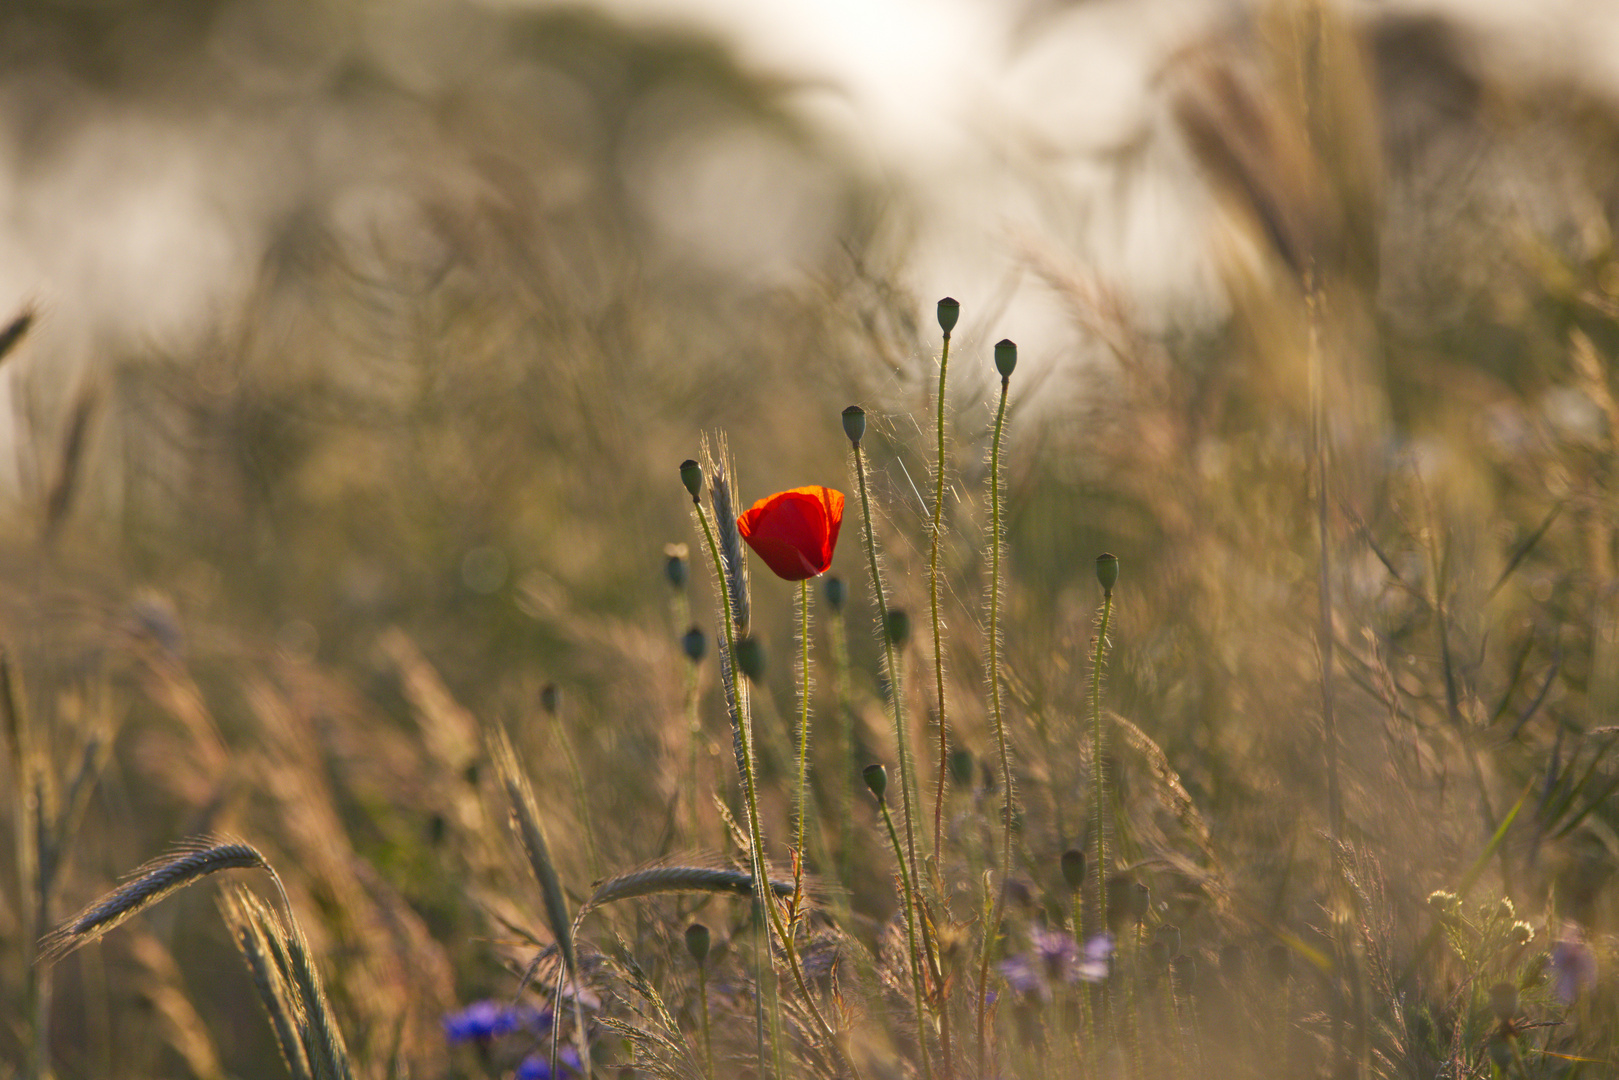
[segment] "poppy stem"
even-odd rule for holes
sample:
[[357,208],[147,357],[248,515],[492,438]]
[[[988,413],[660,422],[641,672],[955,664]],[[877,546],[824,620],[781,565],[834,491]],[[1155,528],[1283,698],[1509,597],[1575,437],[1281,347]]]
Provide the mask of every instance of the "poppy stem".
[[879,797],[879,808],[896,855],[905,903],[905,918],[910,957],[910,964],[917,1019],[917,1034],[921,1066],[924,1077],[931,1080],[932,1072],[927,1039],[927,1025],[921,963],[917,940],[916,915],[918,906],[911,877],[907,870],[899,839],[886,799]]
[[[883,644],[885,669],[888,676],[895,728],[906,844],[905,856],[913,876],[917,865],[914,838],[909,740],[905,722],[900,663],[892,636],[888,633],[889,612],[877,555],[864,458],[858,440],[851,440],[862,509],[863,533],[878,616],[878,632]],[[913,961],[918,962],[915,943],[911,942]],[[907,897],[907,906],[913,902]]]
[[801,579],[798,597],[801,677],[798,734],[797,820],[797,848],[801,860],[806,850],[807,804],[807,754],[810,717],[811,672],[810,665],[810,596],[809,579]]
[[942,811],[948,768],[948,741],[941,620],[939,606],[939,556],[946,463],[945,422],[946,382],[951,336],[947,328],[944,332],[936,407],[938,453],[935,474],[934,504],[930,532],[930,607],[937,703],[939,759],[935,803],[933,846],[934,874],[936,879],[940,872],[938,861],[942,856]]
[[1098,926],[1104,929],[1108,926],[1106,824],[1108,809],[1103,755],[1104,737],[1101,708],[1102,675],[1106,652],[1107,636],[1113,603],[1112,589],[1105,587],[1093,662],[1091,694],[1093,747],[1093,786],[1095,798],[1094,826],[1096,830],[1097,866]]
[[1009,753],[1004,724],[999,661],[999,625],[1000,577],[1002,544],[1000,452],[1009,390],[1009,376],[1003,376],[991,447],[990,472],[991,524],[991,570],[988,621],[988,662],[992,716],[1000,760],[1003,803],[1003,838],[1000,867],[1000,885],[992,915],[985,928],[979,974],[977,1010],[977,1074],[985,1076],[987,993],[991,952],[1000,930],[1010,871],[1013,798]]

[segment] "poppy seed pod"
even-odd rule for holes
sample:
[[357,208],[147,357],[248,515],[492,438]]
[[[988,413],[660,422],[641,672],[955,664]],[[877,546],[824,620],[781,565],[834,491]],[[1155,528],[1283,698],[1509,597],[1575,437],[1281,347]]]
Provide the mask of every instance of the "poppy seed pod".
[[958,787],[968,787],[972,784],[974,769],[974,759],[971,751],[965,748],[958,748],[950,753],[948,760],[949,772],[953,783]]
[[902,609],[892,609],[887,614],[884,629],[888,641],[896,646],[902,647],[908,642],[911,627],[909,613]]
[[1097,557],[1097,577],[1106,595],[1111,595],[1119,575],[1119,561],[1117,557],[1111,554],[1105,553]]
[[1081,849],[1070,849],[1063,852],[1061,859],[1061,869],[1064,881],[1071,891],[1078,892],[1084,884],[1086,873],[1086,855]]
[[703,483],[703,476],[701,467],[695,459],[687,459],[679,465],[681,481],[696,502],[699,497]]
[[846,583],[839,576],[832,576],[827,578],[824,584],[824,594],[827,602],[835,614],[841,612],[847,593]]
[[854,445],[858,446],[865,432],[866,423],[864,410],[856,405],[850,405],[842,411],[842,423],[847,436]]
[[671,586],[677,590],[682,588],[686,585],[688,578],[688,567],[684,554],[671,554],[667,557],[664,569],[666,578]]
[[742,538],[779,578],[790,581],[799,581],[822,574],[829,568],[839,535],[845,499],[841,492],[820,486],[808,486],[777,493],[757,502],[737,520],[737,528]]
[[937,316],[940,327],[946,336],[951,333],[959,318],[960,308],[959,302],[950,297],[946,297],[937,302]]
[[693,923],[685,930],[685,941],[688,952],[700,967],[705,964],[710,951],[711,943],[711,933],[706,925],[699,923]]
[[881,803],[885,797],[887,782],[886,768],[880,764],[872,764],[865,767],[863,771],[863,777],[868,788]]
[[681,639],[682,648],[688,659],[695,664],[701,661],[706,651],[706,636],[698,626],[693,625],[684,634]]
[[1003,379],[1009,379],[1014,372],[1017,362],[1017,345],[1009,339],[1003,339],[994,346],[993,354],[995,367]]
[[762,680],[765,668],[765,653],[761,642],[756,637],[746,636],[737,641],[735,647],[735,657],[737,668],[752,682],[757,683]]

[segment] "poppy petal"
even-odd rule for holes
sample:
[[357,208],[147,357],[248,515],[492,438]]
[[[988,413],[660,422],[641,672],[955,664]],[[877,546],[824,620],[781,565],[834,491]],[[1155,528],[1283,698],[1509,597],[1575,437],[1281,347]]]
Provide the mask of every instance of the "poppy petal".
[[795,581],[817,576],[829,568],[841,526],[844,498],[841,492],[819,486],[808,486],[784,491],[757,502],[737,520],[741,535],[772,571],[785,580]]

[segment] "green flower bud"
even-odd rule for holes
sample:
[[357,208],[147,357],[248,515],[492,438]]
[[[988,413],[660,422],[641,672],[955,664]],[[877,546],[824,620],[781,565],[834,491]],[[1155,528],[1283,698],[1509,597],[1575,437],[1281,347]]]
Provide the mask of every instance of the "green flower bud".
[[880,764],[872,764],[865,767],[863,771],[863,777],[868,788],[880,803],[884,800],[887,783],[887,776],[885,767]]
[[682,649],[689,660],[694,664],[698,663],[702,660],[706,650],[706,636],[698,626],[692,625],[681,638]]
[[1097,577],[1106,595],[1111,595],[1119,575],[1119,561],[1117,557],[1111,554],[1105,553],[1097,557]]
[[765,653],[761,642],[756,637],[746,636],[737,641],[735,647],[735,658],[738,669],[752,682],[756,684],[762,680],[765,668]]
[[699,923],[693,923],[685,930],[685,941],[687,950],[699,967],[705,964],[710,951],[711,943],[711,934],[706,925]]
[[700,465],[693,459],[687,459],[680,464],[680,474],[682,482],[695,501],[698,499],[703,485],[703,475]]
[[1004,339],[995,344],[993,353],[995,366],[1003,379],[1009,379],[1014,372],[1017,362],[1017,345],[1009,339]]
[[939,324],[944,334],[948,337],[959,319],[960,303],[951,297],[945,297],[937,303],[937,316]]
[[841,611],[847,595],[847,588],[845,582],[839,577],[834,575],[826,578],[823,585],[825,599],[835,614]]
[[910,617],[904,609],[892,609],[887,614],[885,625],[885,633],[890,643],[902,648],[908,641],[910,634]]
[[965,748],[958,748],[949,755],[948,764],[952,782],[958,787],[969,787],[972,783],[974,768],[974,759],[971,751]]
[[542,686],[539,696],[542,708],[548,715],[555,716],[559,712],[561,701],[561,692],[558,686],[553,682],[548,682]]
[[854,445],[858,446],[865,432],[866,423],[864,410],[856,405],[849,405],[842,413],[842,423],[847,436]]
[[1081,890],[1084,884],[1086,875],[1086,857],[1084,851],[1077,849],[1070,849],[1063,852],[1061,856],[1061,870],[1063,878],[1070,890],[1076,893]]
[[676,589],[681,589],[686,585],[688,578],[688,566],[684,552],[676,554],[671,554],[667,557],[664,569],[666,578],[671,586]]

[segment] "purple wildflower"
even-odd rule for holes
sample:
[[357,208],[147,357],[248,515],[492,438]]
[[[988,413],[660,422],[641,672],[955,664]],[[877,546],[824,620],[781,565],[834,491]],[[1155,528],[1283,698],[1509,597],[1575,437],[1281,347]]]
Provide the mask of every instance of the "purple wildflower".
[[[515,1080],[553,1080],[553,1074],[550,1068],[549,1055],[546,1051],[532,1054],[524,1058],[516,1070]],[[581,1070],[581,1060],[577,1050],[572,1047],[563,1047],[558,1050],[557,1060],[558,1070],[556,1078],[579,1074]]]
[[526,1005],[503,1004],[492,1000],[484,1000],[472,1004],[458,1012],[448,1014],[442,1019],[446,1035],[449,1042],[487,1041],[520,1031],[540,1032],[549,1028],[550,1014]]
[[1596,983],[1597,977],[1596,959],[1590,947],[1576,934],[1570,938],[1556,942],[1551,949],[1549,962],[1555,994],[1564,1005],[1572,1004],[1582,990],[1588,989]]
[[1109,963],[1114,947],[1112,935],[1105,933],[1089,939],[1082,951],[1066,933],[1038,927],[1031,930],[1029,951],[1008,958],[999,965],[999,971],[1017,993],[1038,995],[1042,1001],[1050,1001],[1052,985],[1105,981],[1110,971]]

